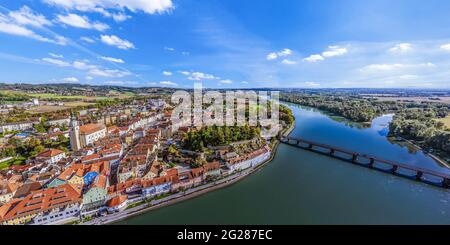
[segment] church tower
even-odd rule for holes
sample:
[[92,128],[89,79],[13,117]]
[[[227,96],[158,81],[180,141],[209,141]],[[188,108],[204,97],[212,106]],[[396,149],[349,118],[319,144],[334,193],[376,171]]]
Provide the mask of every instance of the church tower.
[[70,133],[70,143],[72,151],[77,151],[81,149],[80,136],[79,132],[80,126],[79,128],[78,122],[75,116],[73,114],[72,116],[70,126],[71,126]]

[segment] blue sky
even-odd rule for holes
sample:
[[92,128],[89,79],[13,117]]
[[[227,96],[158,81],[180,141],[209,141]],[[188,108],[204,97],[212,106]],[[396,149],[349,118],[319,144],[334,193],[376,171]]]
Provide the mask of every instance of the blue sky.
[[102,85],[192,87],[194,82],[202,82],[205,87],[220,88],[281,87],[325,88],[332,87],[355,87],[450,88],[450,32],[450,1],[388,0],[357,1],[345,0],[106,0],[4,0],[0,5],[0,82],[53,83],[69,82]]

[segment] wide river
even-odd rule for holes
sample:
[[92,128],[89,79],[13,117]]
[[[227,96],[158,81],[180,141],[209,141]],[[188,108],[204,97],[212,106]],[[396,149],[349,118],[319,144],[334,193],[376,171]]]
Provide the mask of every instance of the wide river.
[[[357,166],[341,161],[286,145],[281,144],[278,148],[275,159],[259,171],[239,182],[228,187],[185,201],[123,220],[117,224],[450,224],[450,191]],[[368,129],[358,124],[352,123],[342,118],[330,115],[314,109],[291,105],[296,119],[296,127],[290,135],[338,146],[402,162],[449,173],[448,169],[438,164],[420,151],[414,151],[411,146],[392,143],[386,138],[388,122],[392,119],[389,115],[376,118]]]

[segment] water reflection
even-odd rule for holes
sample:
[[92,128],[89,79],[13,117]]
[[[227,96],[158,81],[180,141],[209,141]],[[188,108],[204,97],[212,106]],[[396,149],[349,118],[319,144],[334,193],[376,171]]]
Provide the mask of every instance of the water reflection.
[[[450,224],[450,191],[417,182],[357,166],[325,156],[281,144],[273,161],[256,173],[229,187],[215,191],[199,197],[133,217],[121,222],[121,224],[270,224]],[[296,127],[292,133],[292,137],[298,137],[331,144],[410,164],[416,164],[420,166],[445,171],[431,159],[420,151],[410,151],[405,141],[397,143],[386,137],[384,133],[380,133],[389,121],[388,117],[377,118],[368,129],[348,126],[345,120],[336,120],[317,110],[291,105],[296,119]]]

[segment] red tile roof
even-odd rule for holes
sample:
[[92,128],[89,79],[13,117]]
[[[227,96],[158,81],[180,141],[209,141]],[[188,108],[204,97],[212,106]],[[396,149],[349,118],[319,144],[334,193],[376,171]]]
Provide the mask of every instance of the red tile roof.
[[23,200],[19,201],[16,206],[9,210],[4,216],[1,220],[8,220],[23,216],[34,214],[42,212],[67,205],[81,202],[81,186],[78,186],[67,184],[56,187],[42,190],[34,191],[30,194],[26,196]]
[[42,158],[48,158],[56,156],[61,154],[64,153],[64,152],[58,149],[49,149],[37,155],[37,157]]
[[90,134],[94,133],[103,129],[105,129],[105,125],[101,124],[85,124],[87,125],[80,126],[80,130],[79,130],[81,134]]
[[114,207],[118,206],[124,202],[128,200],[128,199],[127,195],[122,195],[115,197],[111,199],[107,202],[107,206],[111,208]]

